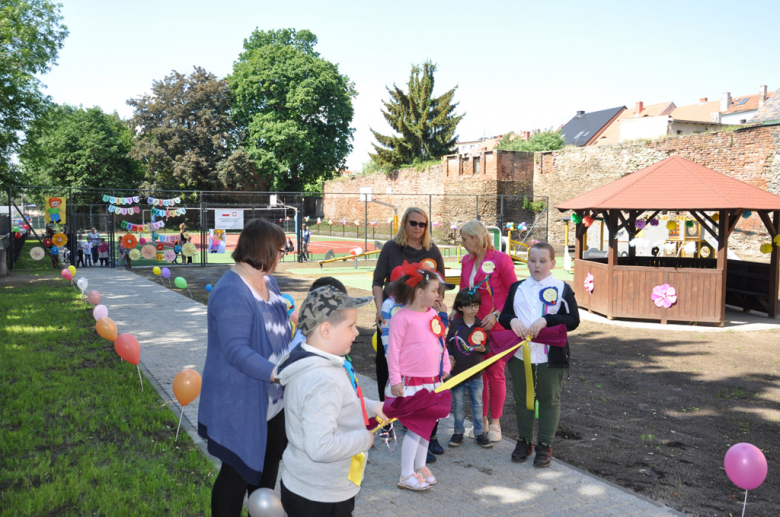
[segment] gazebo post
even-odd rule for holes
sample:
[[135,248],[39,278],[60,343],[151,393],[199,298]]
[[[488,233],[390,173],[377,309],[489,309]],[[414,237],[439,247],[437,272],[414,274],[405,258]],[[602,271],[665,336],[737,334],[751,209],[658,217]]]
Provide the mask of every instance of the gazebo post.
[[[583,230],[584,226],[581,221],[580,223],[575,223],[575,253],[574,260],[582,260],[583,256],[584,244],[584,239],[586,234]],[[574,212],[582,218],[584,212],[580,211],[576,211]]]
[[[630,210],[629,215],[628,224],[626,229],[629,237],[629,242],[636,237],[637,232],[636,227],[636,223],[639,211],[635,210]],[[628,257],[632,259],[636,256],[636,247],[629,244],[628,253]],[[633,261],[631,263],[633,266]]]
[[730,212],[726,210],[719,210],[718,233],[718,239],[717,262],[716,269],[721,271],[720,318],[716,325],[720,326],[724,326],[725,322],[727,266],[727,260],[730,220]]
[[615,274],[614,269],[618,262],[618,246],[617,237],[618,215],[618,211],[614,209],[607,212],[607,222],[609,233],[608,273],[609,284],[608,289],[609,294],[607,308],[607,319],[614,320],[613,313],[614,292],[613,291],[615,282],[614,278]]
[[[773,244],[770,260],[770,267],[769,290],[771,295],[769,301],[769,311],[768,316],[771,318],[776,318],[778,314],[778,293],[780,272],[778,269],[780,266],[780,246]],[[780,232],[780,211],[774,211],[773,215],[774,231],[774,235],[769,227],[768,229],[773,240]]]

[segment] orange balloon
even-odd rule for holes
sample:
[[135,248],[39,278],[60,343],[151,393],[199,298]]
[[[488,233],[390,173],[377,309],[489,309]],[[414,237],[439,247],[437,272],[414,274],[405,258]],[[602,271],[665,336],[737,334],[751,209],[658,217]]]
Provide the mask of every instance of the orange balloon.
[[115,340],[115,350],[120,357],[131,364],[136,365],[140,362],[140,345],[137,339],[133,335],[125,333],[117,336]]
[[174,394],[181,405],[185,406],[197,398],[201,390],[201,377],[195,370],[189,369],[182,369],[175,377],[173,383],[173,388]]
[[112,342],[116,340],[117,336],[117,328],[115,322],[111,319],[107,317],[103,317],[98,320],[96,324],[96,329],[99,335],[104,338]]

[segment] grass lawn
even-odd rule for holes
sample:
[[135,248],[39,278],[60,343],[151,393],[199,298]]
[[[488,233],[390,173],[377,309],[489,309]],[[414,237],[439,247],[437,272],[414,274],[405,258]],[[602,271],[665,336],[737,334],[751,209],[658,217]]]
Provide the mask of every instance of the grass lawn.
[[113,344],[97,336],[91,313],[64,279],[41,279],[33,282],[0,284],[0,466],[0,516],[45,515],[210,515],[210,493],[216,470],[184,432],[174,443],[177,418],[147,382],[141,393],[136,367],[121,361],[113,350]]

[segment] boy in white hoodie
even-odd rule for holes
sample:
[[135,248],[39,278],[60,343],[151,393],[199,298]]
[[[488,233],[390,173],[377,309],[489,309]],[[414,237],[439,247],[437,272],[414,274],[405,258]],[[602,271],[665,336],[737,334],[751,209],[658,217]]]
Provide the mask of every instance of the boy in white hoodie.
[[382,411],[382,403],[363,398],[350,361],[346,357],[358,332],[356,327],[357,309],[373,302],[373,297],[352,298],[329,285],[309,292],[299,311],[299,329],[307,339],[284,357],[276,367],[274,375],[285,388],[285,421],[288,444],[283,455],[284,469],[281,482],[282,502],[288,517],[323,515],[334,516],[351,516],[359,486],[349,479],[353,457],[370,450],[375,436],[367,430],[368,419],[375,416],[387,421]]

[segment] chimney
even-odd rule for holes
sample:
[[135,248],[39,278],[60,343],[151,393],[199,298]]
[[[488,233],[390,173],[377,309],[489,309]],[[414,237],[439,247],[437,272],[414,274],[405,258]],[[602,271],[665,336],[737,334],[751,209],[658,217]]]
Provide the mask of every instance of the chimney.
[[759,96],[759,107],[763,106],[766,100],[767,96],[767,87],[766,85],[762,85],[761,87],[760,85]]
[[710,122],[718,124],[721,124],[721,113],[716,111],[717,112],[711,112],[710,115]]
[[700,104],[703,104],[708,102],[708,98],[704,97],[706,98],[700,98],[699,101]]
[[582,117],[585,113],[584,111],[577,111],[576,113],[576,117],[578,118]]
[[730,108],[732,104],[732,100],[730,92],[725,92],[722,96],[721,100],[720,111],[720,112],[724,112],[726,111]]
[[634,111],[635,117],[640,117],[643,110],[644,109],[642,100],[636,103],[635,112]]

